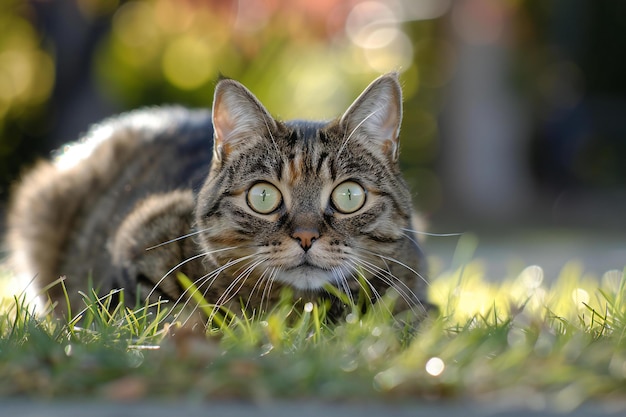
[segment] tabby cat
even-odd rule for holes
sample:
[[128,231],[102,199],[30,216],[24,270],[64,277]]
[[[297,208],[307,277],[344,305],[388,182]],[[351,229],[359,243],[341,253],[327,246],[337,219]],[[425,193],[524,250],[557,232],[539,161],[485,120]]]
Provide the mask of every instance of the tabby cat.
[[173,107],[143,109],[114,117],[96,126],[79,142],[66,148],[51,162],[41,162],[16,186],[8,218],[8,244],[12,269],[25,282],[33,281],[54,302],[65,305],[62,285],[51,285],[63,276],[72,305],[82,305],[78,291],[85,291],[89,280],[102,294],[124,287],[126,301],[166,299],[185,306],[189,316],[199,316],[189,293],[177,278],[179,272],[188,276],[209,303],[241,311],[241,305],[252,311],[265,310],[277,300],[282,287],[291,287],[297,296],[308,300],[324,296],[341,304],[323,288],[329,284],[353,297],[365,285],[375,301],[389,288],[395,289],[401,301],[399,308],[422,314],[427,308],[426,283],[421,274],[422,254],[411,227],[413,212],[410,193],[401,175],[398,160],[402,99],[397,73],[389,73],[373,81],[341,117],[330,122],[276,121],[250,91],[234,80],[222,79],[216,86],[212,112]]

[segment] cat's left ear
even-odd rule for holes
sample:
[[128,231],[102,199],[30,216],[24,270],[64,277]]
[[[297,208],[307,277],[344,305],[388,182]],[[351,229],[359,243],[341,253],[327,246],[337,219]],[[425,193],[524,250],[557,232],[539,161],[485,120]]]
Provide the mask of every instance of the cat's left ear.
[[371,148],[376,152],[388,155],[392,161],[397,162],[399,154],[399,134],[402,117],[402,93],[397,73],[393,72],[384,75],[373,81],[353,103],[341,118],[340,122],[350,140],[360,140],[366,147]]

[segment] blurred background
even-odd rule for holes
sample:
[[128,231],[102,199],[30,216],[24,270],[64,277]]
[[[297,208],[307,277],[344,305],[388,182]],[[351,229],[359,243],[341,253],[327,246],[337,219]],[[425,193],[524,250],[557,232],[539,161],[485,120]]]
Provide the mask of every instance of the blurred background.
[[[418,207],[432,232],[463,232],[470,229],[488,237],[521,236],[529,242],[520,253],[536,250],[536,256],[549,257],[540,243],[559,235],[557,243],[580,243],[562,256],[577,255],[619,269],[626,264],[626,60],[626,3],[612,0],[91,0],[2,0],[0,7],[0,203],[5,204],[11,184],[18,179],[23,169],[64,143],[78,138],[92,123],[116,113],[141,106],[174,103],[198,107],[210,107],[215,82],[220,73],[244,82],[276,117],[326,119],[340,115],[365,86],[380,73],[399,70],[406,97],[400,160]],[[434,238],[432,246],[448,250],[450,239]],[[494,243],[488,253],[498,260],[499,243]]]

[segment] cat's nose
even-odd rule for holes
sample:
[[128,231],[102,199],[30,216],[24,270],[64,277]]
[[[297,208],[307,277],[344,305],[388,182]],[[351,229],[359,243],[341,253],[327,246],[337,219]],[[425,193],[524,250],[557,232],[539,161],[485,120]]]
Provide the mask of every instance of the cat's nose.
[[315,240],[319,239],[320,235],[318,230],[313,228],[296,228],[291,235],[291,237],[298,241],[300,245],[304,250],[305,252],[309,250]]

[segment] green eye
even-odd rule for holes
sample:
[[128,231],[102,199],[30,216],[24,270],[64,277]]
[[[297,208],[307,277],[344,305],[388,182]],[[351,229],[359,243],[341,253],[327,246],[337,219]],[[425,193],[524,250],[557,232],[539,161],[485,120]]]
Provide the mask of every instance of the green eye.
[[349,214],[357,211],[365,204],[365,191],[358,183],[351,181],[347,181],[338,185],[333,191],[331,195],[332,202],[336,209],[345,214]]
[[279,190],[272,184],[265,182],[261,182],[254,185],[248,190],[247,197],[247,202],[251,209],[261,214],[269,214],[278,208],[282,201],[282,196]]

